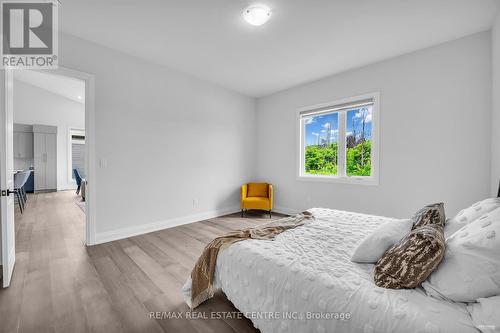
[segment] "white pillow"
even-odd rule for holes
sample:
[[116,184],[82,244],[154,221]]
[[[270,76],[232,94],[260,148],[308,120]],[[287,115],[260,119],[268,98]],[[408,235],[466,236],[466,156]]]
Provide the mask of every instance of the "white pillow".
[[445,226],[444,233],[446,238],[447,238],[460,229],[466,225],[472,222],[479,217],[500,207],[500,198],[490,198],[477,202],[469,207],[461,211],[454,217],[448,220]]
[[468,310],[471,315],[473,323],[478,329],[485,333],[498,332],[500,331],[500,296],[495,296],[487,298],[483,298],[477,299],[478,303],[473,303],[467,307]]
[[355,250],[350,261],[362,263],[376,263],[385,252],[392,246],[401,240],[404,236],[410,232],[413,224],[412,220],[408,219],[404,220],[391,220],[384,223],[379,226],[360,243]]
[[473,302],[480,298],[495,296],[500,294],[500,207],[493,211],[482,216],[455,233],[446,240],[447,246],[444,259],[438,267],[422,285],[428,294],[435,296],[439,295],[457,302]]

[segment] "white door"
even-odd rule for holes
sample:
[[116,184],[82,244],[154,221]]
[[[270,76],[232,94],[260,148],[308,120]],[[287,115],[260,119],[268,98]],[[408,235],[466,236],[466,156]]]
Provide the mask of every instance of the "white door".
[[9,192],[14,189],[13,176],[13,79],[11,70],[0,70],[0,187],[1,191],[0,202],[1,242],[1,252],[2,274],[3,287],[9,286],[14,268],[15,260],[15,239],[14,216],[14,195]]

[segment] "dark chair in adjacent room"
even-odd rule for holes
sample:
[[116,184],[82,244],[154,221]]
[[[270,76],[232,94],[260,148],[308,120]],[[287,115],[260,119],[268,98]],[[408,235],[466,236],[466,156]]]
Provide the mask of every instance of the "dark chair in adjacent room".
[[76,181],[77,187],[76,194],[78,195],[80,192],[82,179],[78,170],[79,169],[75,169],[77,168],[73,169],[73,174]]
[[30,176],[32,171],[28,169],[28,171],[19,172],[14,175],[14,191],[16,195],[16,197],[20,210],[22,214],[25,209],[27,201],[27,196],[24,187]]

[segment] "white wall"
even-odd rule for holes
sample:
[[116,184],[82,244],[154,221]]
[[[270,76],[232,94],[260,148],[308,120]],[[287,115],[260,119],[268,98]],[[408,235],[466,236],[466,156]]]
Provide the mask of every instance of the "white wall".
[[[486,32],[330,77],[281,92],[259,100],[258,107],[258,178],[275,184],[275,203],[280,209],[299,210],[317,206],[392,216],[406,217],[425,204],[437,201],[445,201],[448,216],[454,214],[461,208],[477,200],[487,197],[490,191],[491,67],[490,33]],[[376,91],[381,92],[380,109],[380,186],[373,186],[296,181],[296,108]]]
[[[96,158],[107,162],[107,168],[97,165],[95,186],[97,191],[97,237],[101,241],[231,211],[238,208],[238,189],[240,184],[257,178],[275,184],[275,201],[278,208],[296,210],[320,206],[394,216],[407,216],[426,203],[439,200],[446,201],[448,214],[453,214],[461,207],[487,196],[490,190],[491,53],[490,32],[473,36],[334,76],[266,97],[258,101],[187,75],[151,64],[134,57],[67,35],[62,35],[60,45],[60,65],[96,75]],[[373,186],[305,182],[296,180],[295,114],[296,108],[375,91],[381,92],[381,151],[380,186]]]
[[500,14],[499,14],[492,29],[492,70],[493,80],[492,91],[493,95],[492,98],[493,102],[492,115],[492,150],[491,154],[492,158],[491,169],[491,193],[496,196],[497,194],[500,178]]
[[[85,129],[85,111],[84,104],[76,102],[72,100],[18,80],[14,80],[14,122],[25,124],[37,124],[57,126],[57,190],[76,188],[75,183],[68,175],[68,137],[70,128],[81,129]],[[14,159],[15,168],[24,169],[28,167],[29,161],[24,160]]]
[[130,233],[147,231],[177,223],[237,210],[239,206],[239,187],[242,183],[253,179],[256,166],[255,145],[256,103],[253,99],[175,71],[160,67],[131,56],[67,35],[62,35],[60,43],[60,65],[95,75],[96,153],[97,162],[104,159],[108,167],[97,167],[96,181],[88,186],[96,186],[97,196],[97,237],[99,241],[122,237]]

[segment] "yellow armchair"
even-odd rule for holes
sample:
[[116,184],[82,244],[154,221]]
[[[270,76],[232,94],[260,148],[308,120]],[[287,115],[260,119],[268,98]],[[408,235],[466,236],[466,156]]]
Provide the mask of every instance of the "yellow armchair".
[[240,197],[240,202],[241,214],[243,218],[245,212],[250,209],[265,210],[269,212],[270,217],[272,217],[273,199],[273,187],[271,184],[263,183],[249,183],[241,186]]

